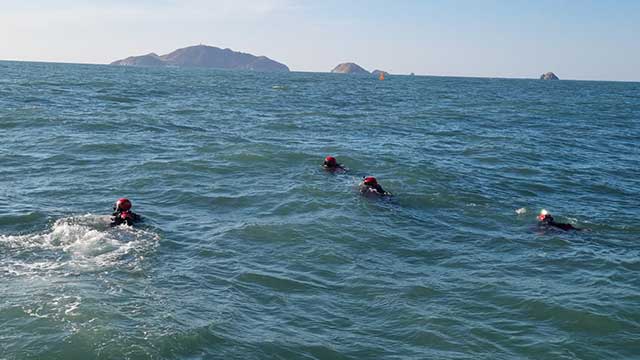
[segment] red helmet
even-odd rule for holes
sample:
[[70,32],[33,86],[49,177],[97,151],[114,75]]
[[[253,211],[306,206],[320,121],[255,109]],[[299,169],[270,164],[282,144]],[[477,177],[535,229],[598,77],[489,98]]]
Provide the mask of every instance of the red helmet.
[[377,185],[377,181],[375,177],[371,176],[367,176],[369,177],[365,177],[363,183],[366,185],[373,186]]
[[338,163],[337,162],[335,158],[331,156],[327,156],[325,159],[324,163],[325,165],[334,166]]
[[117,200],[114,206],[115,210],[129,211],[131,209],[132,205],[132,203],[126,198],[121,198]]

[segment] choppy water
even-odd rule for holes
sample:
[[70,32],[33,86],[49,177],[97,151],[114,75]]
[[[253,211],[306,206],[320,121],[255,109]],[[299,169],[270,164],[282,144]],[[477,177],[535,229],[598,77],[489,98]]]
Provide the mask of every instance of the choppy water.
[[[625,83],[419,77],[389,77],[384,83],[373,78],[304,73],[272,74],[190,69],[163,69],[0,62],[0,359],[640,359],[640,83]],[[115,198],[127,195],[147,221],[139,228],[109,228],[107,216]],[[543,206],[562,220],[591,230],[577,233],[538,230],[534,216]],[[362,198],[355,189],[362,175],[374,175],[396,197],[386,200]],[[318,165],[330,153],[352,170],[344,176],[325,173]]]

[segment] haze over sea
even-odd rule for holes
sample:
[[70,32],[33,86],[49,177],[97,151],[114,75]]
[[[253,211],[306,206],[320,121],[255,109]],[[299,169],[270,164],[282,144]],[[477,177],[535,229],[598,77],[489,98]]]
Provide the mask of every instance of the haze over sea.
[[[263,73],[171,68],[135,68],[0,61],[0,359],[631,359],[640,357],[640,146],[640,83],[389,76],[384,82],[371,77],[308,73]],[[143,226],[110,228],[107,221],[113,202],[124,195],[145,218]],[[364,175],[374,175],[394,196],[388,200],[359,197],[355,186]],[[591,231],[571,232],[538,229],[535,216],[544,207],[560,220]],[[334,155],[352,171],[334,176],[319,167],[326,155]]]

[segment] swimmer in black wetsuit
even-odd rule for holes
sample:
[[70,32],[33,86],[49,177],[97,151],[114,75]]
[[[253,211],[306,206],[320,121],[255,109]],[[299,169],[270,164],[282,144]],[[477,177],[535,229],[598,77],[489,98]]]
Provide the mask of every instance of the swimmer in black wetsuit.
[[343,172],[347,170],[346,169],[342,164],[337,163],[337,161],[335,157],[331,156],[327,156],[324,161],[323,166],[325,170],[335,172],[335,171],[339,171]]
[[577,231],[581,231],[581,229],[577,228],[570,224],[566,223],[561,223],[555,222],[553,217],[548,213],[548,211],[543,209],[538,217],[539,224],[542,226],[549,226],[561,229],[565,231],[573,230]]
[[115,202],[113,209],[114,211],[112,215],[111,222],[111,226],[117,226],[123,224],[130,226],[137,222],[141,221],[141,216],[131,211],[132,204],[131,201],[125,198],[120,198]]
[[378,184],[377,179],[372,176],[368,176],[363,179],[363,182],[359,185],[359,189],[362,194],[373,194],[381,196],[388,196],[392,195],[392,194],[384,190],[380,184]]

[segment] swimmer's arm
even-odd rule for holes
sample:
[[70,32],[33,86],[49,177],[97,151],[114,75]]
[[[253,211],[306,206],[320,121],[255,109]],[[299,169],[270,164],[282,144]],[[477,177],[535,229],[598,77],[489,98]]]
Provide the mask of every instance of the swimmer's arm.
[[375,188],[375,189],[379,194],[387,196],[391,196],[392,194],[390,192],[386,191],[379,185],[378,184]]

